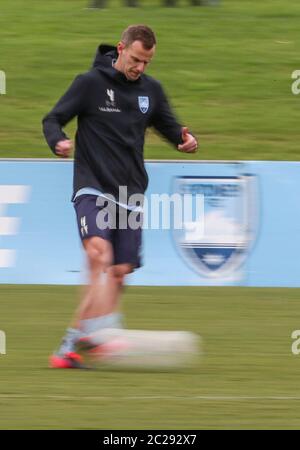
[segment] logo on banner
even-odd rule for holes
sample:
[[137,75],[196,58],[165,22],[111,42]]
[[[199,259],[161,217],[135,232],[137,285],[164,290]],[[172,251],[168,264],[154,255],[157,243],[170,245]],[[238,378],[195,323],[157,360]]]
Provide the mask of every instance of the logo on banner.
[[143,114],[147,113],[147,112],[149,108],[149,97],[147,96],[139,96],[138,99],[139,107],[141,111]]
[[185,222],[181,230],[174,230],[174,238],[181,255],[189,266],[202,276],[209,278],[220,278],[233,276],[244,262],[256,238],[258,213],[257,180],[254,175],[242,175],[244,176],[221,177],[175,177],[174,190],[182,195],[190,193],[193,197],[200,194],[204,195],[204,218],[195,217],[191,220]]

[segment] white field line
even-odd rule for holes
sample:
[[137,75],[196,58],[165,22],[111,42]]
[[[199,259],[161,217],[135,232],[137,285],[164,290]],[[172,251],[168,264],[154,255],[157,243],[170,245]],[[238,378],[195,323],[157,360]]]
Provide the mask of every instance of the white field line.
[[216,395],[212,396],[208,395],[175,396],[146,395],[136,396],[80,396],[58,395],[38,395],[16,394],[0,394],[0,399],[42,399],[65,400],[73,400],[100,401],[107,400],[109,401],[116,400],[179,400],[187,401],[188,400],[213,401],[243,401],[247,400],[252,401],[291,401],[293,400],[300,401],[300,396],[248,396],[220,396]]

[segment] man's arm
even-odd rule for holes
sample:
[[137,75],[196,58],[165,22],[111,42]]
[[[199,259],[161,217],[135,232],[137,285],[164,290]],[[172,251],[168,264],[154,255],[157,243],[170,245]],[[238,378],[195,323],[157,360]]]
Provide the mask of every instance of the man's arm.
[[183,152],[192,153],[196,152],[198,145],[196,138],[190,133],[187,127],[184,127],[179,124],[173,112],[172,111],[167,98],[159,84],[158,103],[154,115],[152,119],[152,125],[165,137],[172,143],[176,146],[179,151]]
[[62,128],[72,119],[83,111],[85,104],[85,97],[87,82],[86,78],[82,75],[78,75],[75,79],[67,91],[61,98],[49,114],[46,115],[43,120],[43,131],[47,142],[52,151],[57,155],[63,157],[68,157],[72,149],[72,143],[63,131]]

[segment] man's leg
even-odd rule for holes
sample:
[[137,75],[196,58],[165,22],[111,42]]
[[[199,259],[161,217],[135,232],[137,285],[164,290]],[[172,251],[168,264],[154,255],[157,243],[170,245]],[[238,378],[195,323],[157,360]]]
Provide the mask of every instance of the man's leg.
[[[107,269],[106,276],[99,290],[96,298],[89,300],[88,305],[80,319],[80,328],[91,344],[93,342],[87,337],[96,332],[106,328],[122,328],[122,324],[121,315],[119,311],[120,303],[120,299],[123,288],[126,275],[132,271],[132,266],[129,264],[121,264],[117,265],[113,265]],[[93,343],[98,345],[101,344],[100,339]],[[82,340],[85,340],[84,335]]]
[[110,308],[102,298],[103,288],[103,280],[106,275],[105,274],[109,269],[109,267],[112,263],[113,256],[112,251],[112,247],[109,241],[96,236],[85,239],[83,242],[87,261],[88,271],[88,283],[84,290],[83,298],[80,304],[75,317],[73,325],[76,328],[80,328],[80,321],[94,316],[94,312],[100,315],[105,313],[105,310]]
[[[132,271],[134,267],[139,267],[140,231],[132,232],[132,230],[98,229],[97,217],[100,209],[96,201],[97,197],[92,195],[81,195],[75,202],[75,207],[80,235],[82,240],[87,260],[88,276],[88,284],[85,289],[83,297],[71,326],[68,330],[57,353],[58,357],[75,352],[77,342],[90,334],[103,328],[117,328],[122,326],[118,309],[125,276]],[[84,221],[85,227],[81,227]]]
[[[85,293],[77,311],[72,327],[68,329],[55,358],[71,354],[72,359],[75,354],[76,344],[79,340],[89,334],[104,328],[110,328],[121,327],[120,313],[118,314],[121,293],[124,283],[125,276],[133,270],[132,264],[121,264],[110,266],[112,259],[112,248],[110,242],[98,237],[92,237],[84,240],[84,246],[87,258],[89,277],[89,283],[85,289]],[[55,359],[53,366],[57,364],[61,367],[60,362]],[[66,367],[72,367],[72,360],[71,365]]]
[[110,242],[97,236],[93,236],[84,240],[84,246],[87,258],[88,265],[89,279],[85,294],[80,304],[74,320],[71,327],[67,329],[66,333],[57,352],[50,357],[50,367],[65,368],[80,367],[81,359],[76,353],[76,344],[83,335],[83,331],[80,326],[81,320],[87,318],[92,304],[97,303],[97,311],[104,307],[101,300],[101,287],[100,282],[101,276],[106,269],[111,264],[112,258],[112,250]]
[[[120,316],[118,313],[120,298],[126,275],[130,273],[136,268],[140,267],[141,228],[135,230],[128,228],[116,230],[110,237],[113,243],[114,264],[106,269],[105,280],[101,286],[95,301],[85,303],[86,308],[84,312],[81,316],[80,327],[87,335],[89,335],[104,328],[122,328]],[[128,216],[128,211],[125,210],[125,214]]]
[[123,288],[126,275],[132,272],[132,266],[128,264],[120,264],[118,265],[113,265],[106,270],[106,274],[102,278],[102,282],[95,282],[95,288],[88,286],[83,305],[85,306],[81,310],[77,318],[81,320],[92,318],[98,316],[110,314],[119,310],[120,296]]

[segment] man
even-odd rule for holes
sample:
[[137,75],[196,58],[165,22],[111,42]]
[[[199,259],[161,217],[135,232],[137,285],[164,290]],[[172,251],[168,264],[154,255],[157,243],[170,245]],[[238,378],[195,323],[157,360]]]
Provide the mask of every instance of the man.
[[[74,161],[73,198],[80,234],[87,259],[89,279],[84,296],[78,310],[72,327],[68,329],[59,349],[50,359],[50,366],[57,368],[71,368],[82,367],[83,362],[81,357],[76,351],[78,343],[83,341],[94,332],[106,327],[115,328],[121,326],[118,310],[120,296],[124,282],[125,276],[140,266],[141,228],[133,229],[129,226],[115,229],[111,224],[100,226],[98,218],[106,202],[118,207],[117,218],[126,218],[136,208],[128,201],[133,194],[144,194],[148,181],[143,158],[144,135],[147,127],[153,126],[182,152],[196,152],[197,141],[187,130],[178,123],[170,109],[167,99],[159,83],[144,73],[154,55],[156,47],[156,39],[152,30],[145,25],[128,26],[116,48],[104,44],[99,47],[92,70],[76,78],[68,90],[43,121],[44,134],[49,146],[56,155],[63,158],[69,157],[72,150],[72,142],[61,129],[76,115],[78,120]],[[93,345],[101,345],[101,342],[88,342]]]

